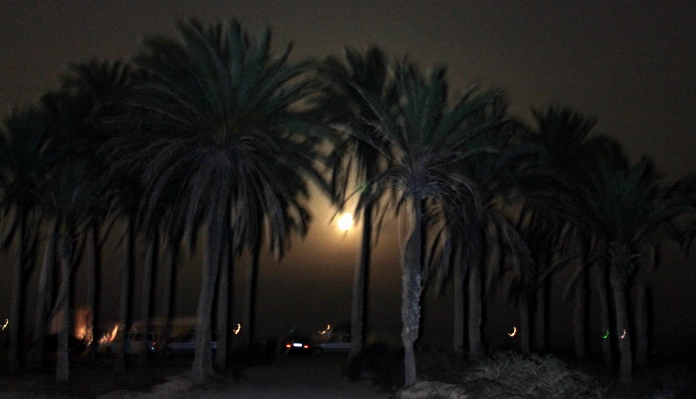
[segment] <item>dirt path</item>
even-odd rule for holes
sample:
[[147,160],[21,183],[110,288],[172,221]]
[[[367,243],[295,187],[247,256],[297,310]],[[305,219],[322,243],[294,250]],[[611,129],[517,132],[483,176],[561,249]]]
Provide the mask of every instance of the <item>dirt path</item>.
[[151,392],[138,394],[131,391],[119,391],[104,395],[99,399],[153,399],[164,398],[168,399],[191,398],[212,399],[221,398],[244,399],[248,398],[261,399],[323,399],[330,398],[353,399],[383,399],[391,397],[386,393],[382,393],[367,380],[353,382],[343,376],[341,364],[330,358],[310,357],[312,358],[299,358],[279,359],[270,365],[251,367],[243,369],[241,378],[234,382],[220,381],[204,387],[194,387],[185,375],[172,378],[166,383],[156,387]]

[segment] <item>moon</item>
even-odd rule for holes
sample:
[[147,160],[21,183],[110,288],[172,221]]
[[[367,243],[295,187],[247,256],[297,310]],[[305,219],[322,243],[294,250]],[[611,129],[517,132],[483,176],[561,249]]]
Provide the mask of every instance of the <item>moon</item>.
[[353,219],[352,214],[348,213],[344,213],[337,221],[339,230],[344,231],[344,232],[350,229],[353,225]]

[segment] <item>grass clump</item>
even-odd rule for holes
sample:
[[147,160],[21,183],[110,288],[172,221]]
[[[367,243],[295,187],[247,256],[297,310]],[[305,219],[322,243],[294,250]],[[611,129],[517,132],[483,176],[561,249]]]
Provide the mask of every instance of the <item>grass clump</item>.
[[598,383],[585,373],[579,370],[572,370],[562,361],[550,355],[534,355],[526,356],[513,352],[494,352],[490,357],[471,362],[469,370],[464,373],[463,381],[468,391],[472,393],[472,397],[492,399],[503,398],[600,398],[603,393]]

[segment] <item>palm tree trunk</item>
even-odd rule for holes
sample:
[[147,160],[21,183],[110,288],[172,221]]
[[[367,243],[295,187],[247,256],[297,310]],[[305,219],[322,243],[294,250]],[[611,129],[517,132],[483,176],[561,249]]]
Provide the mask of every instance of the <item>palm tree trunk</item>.
[[56,379],[60,382],[69,382],[69,354],[68,347],[70,320],[69,308],[70,296],[70,278],[72,266],[71,251],[72,240],[68,232],[64,231],[60,233],[58,244],[58,255],[60,263],[61,277],[61,282],[56,301],[56,310],[55,314],[59,319],[57,338],[58,342],[56,369]]
[[648,341],[647,337],[648,329],[647,294],[645,284],[637,284],[636,299],[636,314],[635,318],[636,322],[636,362],[639,364],[647,364],[647,355]]
[[582,269],[578,271],[579,277],[574,293],[575,306],[573,315],[574,329],[575,358],[581,359],[586,356],[585,339],[585,330],[586,294],[586,283],[584,267],[584,263],[580,263],[577,267]]
[[477,262],[471,264],[469,268],[469,313],[468,324],[469,346],[469,354],[470,358],[477,358],[482,357],[485,353],[485,349],[482,340],[481,332],[482,318],[482,292],[481,271],[480,264]]
[[23,272],[24,248],[25,241],[24,234],[24,211],[17,210],[18,225],[15,238],[16,246],[16,251],[13,266],[12,295],[11,299],[9,324],[8,370],[9,374],[17,374],[19,370],[19,356],[18,352],[19,346],[19,334],[21,315]]
[[362,350],[364,345],[365,301],[367,293],[367,280],[369,271],[371,252],[372,224],[372,204],[369,204],[364,207],[360,255],[358,263],[354,272],[352,299],[351,330],[351,343],[349,355],[349,361],[355,358]]
[[138,365],[147,365],[149,353],[148,337],[148,333],[150,329],[150,306],[152,290],[152,275],[157,263],[157,256],[159,249],[159,233],[154,229],[152,240],[148,243],[146,255],[143,264],[142,298],[140,319],[142,324],[141,327],[143,335],[142,337],[143,341],[139,349],[138,358]]
[[601,266],[597,278],[601,323],[601,330],[603,334],[602,345],[602,354],[604,362],[608,364],[613,363],[613,357],[611,347],[611,340],[609,337],[609,332],[611,328],[610,322],[609,303],[608,295],[607,291],[608,289],[606,275],[606,269]]
[[123,250],[123,263],[121,269],[120,301],[119,306],[119,319],[118,326],[119,330],[117,350],[114,365],[114,371],[117,373],[125,372],[126,365],[125,358],[128,319],[130,296],[130,276],[132,264],[134,260],[133,254],[135,243],[133,220],[129,217],[125,222],[124,228],[125,240],[125,246]]
[[526,356],[530,356],[530,325],[529,321],[530,317],[529,312],[529,304],[527,298],[527,292],[523,291],[520,295],[519,301],[520,319],[520,327],[518,332],[520,339],[520,349],[522,353]]
[[610,279],[613,291],[615,305],[616,319],[616,327],[620,359],[619,374],[621,381],[625,384],[630,384],[631,380],[632,366],[632,360],[630,336],[626,300],[626,283],[620,271],[612,270]]
[[90,264],[88,287],[88,299],[92,314],[91,323],[88,327],[88,332],[90,341],[89,350],[89,360],[94,361],[98,347],[96,338],[94,339],[95,326],[98,326],[99,321],[99,308],[100,262],[100,243],[99,236],[100,222],[94,221],[91,227],[90,241],[92,250],[90,254]]
[[251,259],[247,265],[245,285],[244,302],[242,325],[240,341],[240,346],[243,351],[249,351],[251,347],[254,333],[254,310],[258,271],[262,236],[260,228],[251,248]]
[[26,368],[30,370],[40,369],[42,365],[44,350],[44,344],[46,332],[47,310],[51,306],[53,274],[55,247],[56,225],[55,218],[49,222],[48,233],[48,238],[46,239],[45,250],[40,272],[39,285],[34,323],[34,333],[32,341],[32,349],[27,359]]
[[423,234],[422,222],[423,214],[421,199],[419,193],[414,193],[413,200],[409,214],[409,235],[402,250],[402,305],[401,314],[403,326],[401,334],[405,352],[404,360],[405,374],[405,388],[416,382],[417,377],[414,344],[419,335],[421,308],[420,301],[423,288],[421,271]]
[[203,383],[208,375],[213,375],[211,344],[211,316],[214,293],[218,270],[221,251],[222,219],[223,212],[220,208],[225,201],[219,201],[213,206],[209,222],[207,263],[202,269],[202,283],[197,310],[196,343],[195,353],[191,371],[194,383]]
[[535,312],[536,310],[535,327],[535,342],[536,350],[542,352],[546,352],[546,307],[547,287],[546,282],[542,282],[536,291]]
[[231,255],[230,252],[230,246],[226,244],[230,241],[229,232],[229,226],[225,226],[224,233],[222,239],[220,263],[218,287],[217,316],[217,348],[215,354],[215,369],[220,370],[225,370],[227,366],[227,361],[226,357],[227,353],[228,331],[229,306],[230,264]]
[[175,286],[176,276],[176,272],[179,250],[178,252],[179,242],[170,242],[171,247],[169,249],[168,254],[170,262],[168,267],[165,267],[164,287],[163,296],[163,306],[164,326],[165,329],[164,334],[165,341],[170,336],[171,332],[170,320],[173,318],[173,293]]
[[453,350],[456,355],[463,355],[464,351],[464,308],[465,304],[464,293],[464,279],[462,271],[464,265],[455,265],[453,269],[453,285],[454,307],[453,345]]

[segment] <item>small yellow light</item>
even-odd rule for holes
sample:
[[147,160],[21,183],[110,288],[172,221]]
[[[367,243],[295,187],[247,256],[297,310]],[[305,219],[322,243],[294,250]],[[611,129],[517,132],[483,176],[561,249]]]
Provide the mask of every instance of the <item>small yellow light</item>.
[[512,333],[508,333],[508,334],[510,337],[514,337],[516,335],[517,331],[516,327],[513,327],[513,331]]
[[2,330],[4,330],[7,326],[9,322],[9,319],[6,319],[6,321],[2,326]]
[[236,336],[241,330],[241,324],[238,323],[237,328],[233,330],[233,332]]

